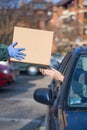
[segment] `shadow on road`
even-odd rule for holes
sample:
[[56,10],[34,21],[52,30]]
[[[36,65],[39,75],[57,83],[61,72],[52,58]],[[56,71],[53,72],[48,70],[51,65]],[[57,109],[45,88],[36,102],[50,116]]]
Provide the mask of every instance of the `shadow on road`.
[[33,120],[27,124],[22,128],[19,130],[38,130],[38,129],[42,124],[44,120],[45,116],[43,116],[45,115],[41,116]]

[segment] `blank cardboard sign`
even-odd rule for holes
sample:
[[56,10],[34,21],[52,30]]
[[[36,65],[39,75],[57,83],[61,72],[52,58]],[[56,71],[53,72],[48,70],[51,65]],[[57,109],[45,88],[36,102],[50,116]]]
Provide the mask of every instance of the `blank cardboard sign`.
[[[15,47],[19,48],[18,47],[26,48],[25,49],[24,53],[27,55],[25,59],[20,62],[23,62],[32,63],[37,64],[48,65],[50,64],[50,60],[52,47],[53,36],[53,32],[51,31],[46,31],[34,29],[19,27],[15,27],[14,30],[13,38],[13,42],[17,42],[19,44]],[[14,60],[13,58],[12,60]]]

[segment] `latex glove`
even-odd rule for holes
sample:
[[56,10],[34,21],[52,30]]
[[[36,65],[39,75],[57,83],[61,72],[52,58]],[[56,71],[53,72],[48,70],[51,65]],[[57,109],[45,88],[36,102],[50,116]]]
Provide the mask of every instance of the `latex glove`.
[[25,58],[26,54],[25,54],[22,52],[20,52],[25,50],[25,48],[13,48],[18,44],[16,43],[11,43],[13,44],[9,45],[7,49],[8,49],[9,57],[12,57],[18,60],[21,60]]

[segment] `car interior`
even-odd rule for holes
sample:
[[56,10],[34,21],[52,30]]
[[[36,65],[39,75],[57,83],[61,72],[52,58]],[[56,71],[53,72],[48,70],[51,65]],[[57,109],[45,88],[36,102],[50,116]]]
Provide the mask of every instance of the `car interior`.
[[71,83],[70,88],[68,99],[68,104],[69,106],[73,106],[77,105],[81,107],[87,106],[87,57],[85,56],[80,56],[80,57],[77,62],[75,70],[73,74],[73,75]]

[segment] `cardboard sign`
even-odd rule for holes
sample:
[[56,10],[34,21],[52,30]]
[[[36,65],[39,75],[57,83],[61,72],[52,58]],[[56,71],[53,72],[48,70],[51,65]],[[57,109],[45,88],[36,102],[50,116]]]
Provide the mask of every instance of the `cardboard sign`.
[[[13,42],[17,42],[19,44],[15,47],[19,48],[18,47],[26,48],[25,49],[24,53],[27,55],[25,59],[21,61],[24,62],[37,64],[48,65],[50,64],[50,60],[52,47],[53,36],[53,32],[51,31],[47,31],[34,29],[19,27],[15,27],[14,30],[13,38]],[[16,59],[11,59],[14,60]]]

